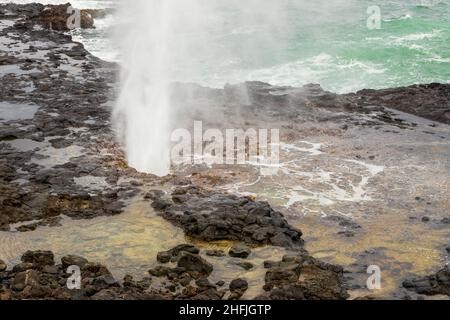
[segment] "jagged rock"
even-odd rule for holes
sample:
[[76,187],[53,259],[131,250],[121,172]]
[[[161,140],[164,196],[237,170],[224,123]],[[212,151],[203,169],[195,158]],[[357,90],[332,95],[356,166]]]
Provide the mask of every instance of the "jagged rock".
[[28,271],[21,272],[16,274],[14,278],[12,286],[14,290],[18,291],[22,291],[23,290],[28,286],[35,287],[39,286],[39,275],[37,271],[35,270],[26,270]]
[[38,266],[42,267],[48,265],[53,265],[55,264],[54,257],[53,253],[49,251],[28,251],[22,256],[21,261],[25,263],[31,263]]
[[108,275],[108,276],[112,274],[111,273],[107,268],[107,267],[99,263],[87,262],[82,268],[82,273],[87,277],[96,277]]
[[163,197],[164,196],[164,192],[160,190],[151,190],[145,194],[144,199],[152,200],[155,201]]
[[150,275],[157,277],[161,277],[166,276],[173,270],[171,268],[162,266],[158,266],[148,271]]
[[163,251],[165,252],[159,252],[157,255],[157,261],[160,263],[164,263],[162,264],[168,263],[170,262],[173,256],[171,255],[173,254],[167,251]]
[[[61,31],[65,31],[69,30],[68,26],[68,22],[69,18],[73,15],[73,11],[68,13],[68,8],[72,5],[68,4],[56,5],[48,5],[36,16],[31,19],[35,21],[45,28],[53,30]],[[80,13],[80,28],[94,28],[94,20],[91,15],[89,11],[84,10],[80,10],[79,15]]]
[[43,273],[53,274],[57,274],[58,272],[58,268],[57,266],[53,266],[47,265],[43,267],[42,270]]
[[19,263],[13,267],[12,272],[16,273],[18,272],[22,272],[28,270],[36,268],[34,267],[36,266],[32,263]]
[[407,87],[383,89],[381,90],[362,90],[354,94],[346,95],[351,98],[351,102],[355,103],[359,106],[365,106],[374,105],[391,108],[443,123],[450,124],[450,103],[448,85],[436,83],[430,84],[414,85]]
[[279,262],[266,262],[265,265],[269,269],[266,274],[266,284],[264,289],[268,292],[259,298],[265,299],[282,300],[338,300],[347,299],[349,296],[343,284],[343,269],[340,267],[324,263],[304,254],[297,255],[287,255]]
[[170,202],[164,200],[158,199],[157,199],[152,202],[152,207],[157,210],[164,210],[169,207],[170,207]]
[[[19,227],[18,231],[29,231],[62,214],[79,219],[121,213],[121,201],[137,190],[133,187],[152,180],[146,175],[141,175],[126,165],[123,154],[119,151],[109,128],[110,110],[101,106],[110,98],[109,86],[116,67],[89,55],[82,45],[73,42],[69,35],[56,32],[34,31],[33,26],[46,6],[35,4],[22,6],[10,4],[0,6],[2,12],[11,11],[14,15],[28,17],[12,27],[0,28],[1,35],[11,34],[11,40],[17,41],[16,48],[23,47],[25,51],[39,52],[31,43],[37,42],[47,54],[36,60],[21,58],[25,52],[17,53],[10,52],[0,58],[0,65],[15,65],[22,70],[39,70],[19,77],[5,76],[0,87],[0,94],[4,100],[22,101],[24,92],[18,89],[21,82],[29,82],[37,88],[26,97],[40,105],[40,112],[32,122],[21,123],[26,130],[19,130],[19,123],[14,123],[0,133],[2,142],[20,139],[32,139],[36,141],[49,141],[53,147],[60,148],[72,144],[84,147],[92,153],[106,149],[110,155],[97,158],[83,156],[47,170],[29,162],[33,152],[21,153],[2,150],[0,194],[0,230],[9,230],[9,225],[17,222],[37,220],[41,222]],[[435,84],[377,91],[367,91],[349,95],[337,95],[323,90],[317,85],[309,85],[302,88],[280,88],[257,82],[251,82],[235,86],[228,86],[223,90],[199,88],[201,99],[214,96],[221,103],[208,103],[229,108],[234,104],[240,110],[268,114],[277,119],[298,119],[301,114],[323,120],[320,109],[336,110],[345,122],[346,130],[354,123],[348,113],[365,114],[364,106],[384,105],[445,122],[450,118],[448,93],[450,86]],[[301,249],[301,233],[286,222],[281,213],[274,211],[268,204],[251,199],[196,189],[186,177],[167,177],[167,183],[183,186],[190,190],[177,189],[169,200],[157,204],[163,193],[151,195],[162,215],[184,229],[187,234],[202,240],[230,240],[259,245],[264,244]],[[302,265],[298,279],[295,265],[286,271],[275,263],[268,278],[268,289],[274,299],[289,295],[294,298],[338,296],[323,285],[328,277],[329,283],[338,282],[338,273],[315,264],[308,268]],[[148,289],[148,283],[128,282],[133,293],[126,294],[117,289],[115,284],[106,268],[98,264],[86,263],[83,267],[83,283],[92,287],[85,291],[103,297],[109,292],[113,298],[143,297],[142,288]],[[7,279],[13,279],[18,272],[35,272],[56,289],[45,298],[71,298],[73,293],[64,291],[66,275],[62,267],[25,262],[4,273]],[[100,178],[105,178],[109,186],[92,196],[72,181],[91,173]],[[59,66],[74,67],[59,57],[64,55],[81,60],[80,79],[72,79],[71,73],[65,74]],[[5,292],[0,292],[0,299],[11,297],[18,298],[40,296],[48,289],[31,287],[20,297],[8,287]],[[170,279],[186,285],[191,278],[183,274],[183,268],[176,270],[168,268],[160,273],[177,279]],[[191,297],[219,297],[223,294],[207,286],[204,292],[185,287]],[[24,188],[16,186],[12,181],[21,178],[19,171],[28,172],[31,177]],[[250,105],[243,107],[236,92],[248,92]],[[377,112],[385,123],[395,122],[381,107]],[[120,178],[133,178],[134,182],[118,187]],[[90,129],[83,135],[74,134],[69,128]],[[167,298],[167,295],[151,292],[153,296]],[[291,286],[285,279],[294,279],[297,283]],[[95,124],[84,124],[93,117]],[[82,291],[79,297],[90,298]],[[302,273],[309,278],[301,281]],[[56,113],[60,115],[50,117],[48,113]],[[440,222],[448,223],[448,217]],[[353,230],[355,226],[345,225]],[[72,134],[78,138],[71,140]],[[275,91],[282,94],[271,94]]]
[[446,295],[450,296],[450,267],[446,266],[435,274],[424,277],[419,277],[408,279],[403,282],[403,286],[409,290],[417,292],[417,293],[431,296],[434,295]]
[[[12,270],[3,272],[2,277],[12,280],[3,284],[3,290],[0,284],[0,299],[111,299],[126,300],[149,299],[182,299],[205,300],[221,300],[227,291],[217,289],[226,283],[220,280],[215,286],[208,278],[213,270],[213,266],[198,255],[187,251],[197,252],[196,248],[188,245],[182,245],[174,248],[174,252],[178,251],[179,257],[177,267],[173,268],[163,266],[159,266],[149,271],[152,276],[163,280],[154,282],[163,284],[156,287],[152,286],[154,278],[145,278],[136,282],[131,276],[125,276],[123,286],[118,283],[105,266],[98,263],[88,262],[84,258],[72,255],[66,256],[65,263],[76,263],[83,264],[81,290],[68,290],[66,285],[67,279],[66,271],[62,264],[58,265],[46,265],[42,268],[31,263],[27,263],[34,268],[18,272]],[[285,256],[281,262],[268,262],[264,265],[269,268],[266,279],[268,293],[263,299],[280,299],[284,298],[331,299],[337,298],[341,286],[340,279],[341,268],[321,263],[308,256],[299,254],[294,256]],[[231,300],[240,299],[248,289],[248,282],[243,279],[236,279],[231,282],[229,287]],[[294,271],[294,277],[289,277],[289,271]],[[195,287],[191,284],[195,279]],[[341,292],[342,297],[346,292]],[[37,255],[28,255],[34,257]]]
[[239,241],[249,244],[267,244],[289,248],[301,248],[303,244],[301,237],[302,233],[288,224],[281,213],[273,210],[267,202],[257,202],[247,197],[243,197],[206,191],[193,186],[189,186],[177,189],[176,196],[180,196],[180,189],[184,189],[182,203],[174,202],[161,211],[162,217],[182,228],[188,236],[205,241],[226,240]]

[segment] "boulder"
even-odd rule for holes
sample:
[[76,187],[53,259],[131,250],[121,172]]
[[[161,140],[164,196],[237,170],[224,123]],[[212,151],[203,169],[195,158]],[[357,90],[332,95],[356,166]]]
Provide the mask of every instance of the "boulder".
[[34,287],[38,287],[39,285],[39,275],[37,271],[35,270],[26,270],[28,271],[21,272],[16,274],[13,280],[12,288],[17,291],[21,291],[25,289],[28,286]]
[[16,273],[25,271],[27,270],[34,269],[37,267],[32,263],[19,263],[13,267],[12,272]]
[[242,244],[236,244],[238,245],[234,245],[229,251],[229,255],[232,257],[246,259],[251,253],[251,249],[248,247]]
[[188,236],[205,242],[225,240],[236,241],[252,245],[271,245],[301,250],[303,245],[302,232],[290,226],[281,213],[272,209],[268,202],[259,202],[247,197],[243,197],[206,190],[191,185],[184,187],[179,187],[174,193],[171,202],[165,200],[163,205],[158,205],[157,209],[161,212],[161,216],[175,225],[182,228]]
[[241,298],[248,289],[248,283],[246,280],[238,278],[230,282],[229,289],[231,293],[229,299],[232,300],[236,300]]
[[199,249],[192,245],[187,244],[183,244],[175,247],[167,251],[159,252],[157,255],[157,260],[159,263],[163,263],[163,264],[171,262],[176,262],[178,259],[181,253],[186,252],[190,253],[195,254],[195,255],[200,253]]
[[162,266],[158,266],[154,268],[149,270],[149,274],[155,277],[160,277],[167,276],[172,270],[171,268]]
[[343,284],[343,269],[337,266],[324,263],[305,254],[299,254],[297,255],[287,255],[279,262],[265,262],[265,267],[269,269],[266,274],[264,290],[268,293],[258,298],[277,300],[346,300],[349,296]]
[[233,292],[239,291],[241,292],[245,292],[248,288],[248,283],[246,280],[238,278],[239,279],[232,280],[229,286],[230,291]]
[[209,275],[211,274],[213,270],[213,266],[208,262],[199,256],[188,252],[183,252],[180,257],[177,264],[179,268],[184,268],[187,272],[192,273],[197,273],[203,275]]
[[77,266],[81,268],[83,268],[88,262],[88,260],[82,257],[75,255],[68,255],[61,258],[61,262],[63,266],[64,269],[66,269],[70,266]]
[[87,262],[82,268],[82,273],[84,277],[97,277],[107,275],[111,275],[111,272],[104,265],[97,263]]
[[31,263],[40,267],[42,267],[48,265],[54,265],[55,263],[54,258],[54,254],[50,251],[28,251],[22,256],[21,261],[25,263]]
[[[68,22],[71,17],[74,13],[69,11],[69,14],[68,11],[70,5],[68,2],[67,4],[57,5],[47,5],[38,15],[32,19],[45,28],[58,31],[66,31],[70,30],[68,26]],[[89,11],[83,10],[79,10],[80,18],[80,28],[94,28],[94,20]]]

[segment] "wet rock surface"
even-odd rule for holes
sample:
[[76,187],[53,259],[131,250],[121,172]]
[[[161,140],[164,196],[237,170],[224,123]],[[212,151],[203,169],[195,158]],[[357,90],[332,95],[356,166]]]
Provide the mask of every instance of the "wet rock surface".
[[242,279],[239,278],[232,281],[229,286],[229,289],[231,293],[229,300],[235,300],[241,298],[242,296],[248,288],[248,283],[246,280]]
[[32,264],[36,266],[42,267],[47,266],[52,266],[55,264],[54,257],[53,253],[49,251],[27,251],[22,257],[21,259],[23,263],[27,263]]
[[199,249],[192,245],[184,244],[185,245],[180,245],[168,251],[163,252],[159,252],[157,256],[157,261],[161,263],[177,262],[180,258],[183,253],[188,253],[196,255],[201,251]]
[[[188,236],[205,241],[229,240],[238,241],[249,244],[271,245],[289,248],[301,248],[303,244],[301,237],[302,233],[289,225],[281,213],[272,209],[268,203],[255,201],[247,197],[242,197],[203,190],[193,186],[177,188],[173,193],[171,200],[163,200],[164,206],[159,201],[155,207],[161,209],[161,216],[183,229]],[[235,253],[246,258],[250,253],[248,248],[242,250],[238,249]]]
[[403,282],[404,287],[409,290],[414,291],[419,294],[430,296],[437,295],[445,295],[450,296],[450,267],[446,266],[435,274],[424,277],[416,277],[408,279]]
[[[58,225],[60,215],[80,219],[119,214],[128,200],[149,186],[168,182],[174,185],[192,185],[182,177],[173,176],[161,181],[152,176],[139,173],[127,167],[124,155],[111,129],[111,107],[115,92],[116,65],[102,61],[89,54],[81,44],[73,42],[70,36],[64,33],[50,32],[35,27],[39,24],[31,18],[25,23],[23,18],[38,16],[44,7],[37,4],[20,5],[3,3],[0,7],[0,20],[6,23],[0,30],[3,46],[0,56],[0,75],[2,82],[0,89],[0,101],[13,107],[37,106],[37,111],[32,118],[1,120],[0,133],[1,172],[0,195],[0,230],[9,230],[11,224],[27,221],[31,223],[16,227],[20,231],[30,231],[37,227]],[[194,85],[176,85],[174,102],[185,106],[179,114],[180,119],[191,119],[201,115],[206,103],[210,114],[223,115],[226,121],[217,122],[203,114],[205,122],[220,128],[225,124],[242,127],[236,120],[245,119],[252,125],[256,115],[259,122],[271,123],[275,120],[333,122],[348,126],[377,126],[388,123],[406,129],[410,124],[399,121],[394,114],[380,106],[367,106],[359,102],[359,95],[338,95],[322,90],[319,85],[308,85],[301,88],[279,87],[259,82],[250,82],[218,89],[209,89]],[[243,240],[239,233],[247,228],[244,242],[298,247],[300,234],[285,225],[283,218],[267,204],[224,194],[197,192],[193,189],[184,194],[174,194],[172,199],[165,199],[157,192],[146,192],[145,198],[153,201],[153,207],[164,212],[163,216],[177,224],[185,224],[189,214],[175,215],[176,210],[188,211],[215,205],[227,209],[244,211],[248,221],[238,223],[232,213],[206,208],[211,213],[207,219],[195,213],[184,227],[189,235],[205,240],[222,239]],[[412,111],[415,102],[435,99],[435,90],[439,91],[438,99],[442,100],[447,89],[446,85],[429,85],[416,90],[421,99],[410,100]],[[358,232],[358,226],[347,222],[342,233],[349,236]],[[227,216],[221,225],[217,218],[212,226],[205,226],[211,217]],[[223,227],[231,222],[237,222],[236,230],[229,229],[225,234]],[[296,135],[295,130],[284,126],[286,136]],[[394,92],[409,92],[409,89],[399,89]],[[388,104],[390,95],[386,95],[383,101]],[[211,177],[207,184],[214,184]]]
[[[267,262],[266,292],[261,298],[280,299],[344,299],[348,297],[344,288],[341,268],[323,263],[309,256],[303,248],[302,233],[287,222],[283,214],[265,202],[257,201],[252,197],[238,196],[205,189],[196,185],[200,181],[213,188],[227,182],[217,177],[193,173],[187,177],[174,175],[161,179],[137,172],[126,165],[125,157],[111,128],[111,109],[116,89],[114,85],[118,67],[94,57],[65,33],[42,30],[51,26],[53,30],[64,30],[62,9],[68,5],[57,7],[43,14],[44,6],[36,4],[23,5],[1,4],[0,10],[0,230],[27,232],[43,226],[58,226],[62,217],[85,219],[120,214],[130,199],[137,197],[144,199],[164,218],[184,230],[187,236],[201,241],[232,240],[251,246],[272,245],[298,251],[279,262]],[[308,85],[301,88],[281,87],[259,82],[249,82],[238,85],[229,85],[222,89],[209,89],[194,85],[176,85],[174,103],[184,107],[179,113],[180,123],[204,117],[206,124],[216,128],[281,124],[283,136],[293,140],[301,138],[301,126],[308,121],[331,124],[330,135],[343,135],[353,127],[384,129],[387,124],[398,134],[416,126],[398,118],[394,112],[385,108],[397,109],[443,123],[449,123],[449,100],[450,85],[434,84],[384,90],[365,90],[354,94],[340,95],[324,91],[319,85]],[[137,281],[127,276],[123,282],[116,281],[106,267],[77,256],[64,256],[59,264],[55,264],[50,252],[28,252],[12,270],[5,272],[6,264],[0,260],[0,299],[44,298],[49,299],[203,299],[242,298],[245,279],[237,279],[231,293],[226,291],[225,281],[212,285],[207,278],[212,270],[207,258],[199,256],[196,247],[183,245],[158,255],[158,261],[164,265],[150,270],[151,277]],[[438,275],[407,281],[406,287],[426,292],[447,292],[448,268]],[[342,237],[354,237],[364,230],[350,219],[330,215],[328,220],[340,226]],[[83,271],[82,291],[66,290],[66,268],[77,264]],[[83,24],[90,28],[92,19],[109,13],[85,11],[89,15]],[[151,190],[162,184],[170,185],[171,193],[169,198],[161,190]],[[226,253],[217,250],[205,255],[220,259]],[[241,261],[242,270],[252,269],[251,263]],[[3,111],[22,110],[19,115]],[[443,228],[449,224],[446,220],[439,221]],[[441,124],[432,122],[433,129]],[[372,161],[376,155],[367,155]]]
[[240,258],[245,259],[251,254],[251,249],[245,245],[239,244],[234,246],[229,250],[229,255],[232,257]]
[[349,95],[351,100],[356,102],[357,105],[362,107],[374,105],[394,109],[446,124],[450,124],[450,99],[449,84],[444,84],[434,83],[425,85],[415,85],[404,88],[396,88],[380,90],[363,90],[353,95]]
[[[109,300],[173,299],[192,300],[214,300],[227,299],[234,300],[242,298],[249,287],[248,281],[242,278],[238,278],[231,281],[227,290],[223,288],[225,281],[219,281],[214,285],[208,278],[214,268],[198,254],[181,251],[179,259],[173,266],[160,266],[148,271],[150,276],[139,280],[135,280],[127,274],[121,282],[116,280],[106,266],[98,263],[88,261],[82,257],[74,256],[66,256],[61,259],[62,263],[55,264],[52,252],[44,251],[29,251],[22,257],[22,261],[34,261],[20,268],[16,266],[10,270],[0,272],[0,300],[20,299]],[[285,297],[292,299],[302,299],[306,298],[321,299],[335,299],[347,297],[341,281],[341,268],[321,263],[310,257],[285,257],[281,263],[270,263],[270,268],[267,273],[265,290],[271,290],[268,294],[264,294],[263,299],[277,299],[281,297],[281,286],[285,285],[289,286],[289,292],[285,291]],[[78,266],[81,272],[81,280],[80,287],[73,288],[72,273],[67,273],[68,267]],[[178,251],[181,246],[177,246],[172,252]],[[319,274],[312,268],[318,268]]]
[[[396,110],[419,116],[434,121],[448,124],[450,84],[415,85],[411,87],[381,90],[369,90],[351,94],[336,94],[323,90],[319,84],[310,84],[299,88],[291,87],[275,86],[261,82],[247,82],[242,84],[228,85],[223,89],[212,89],[194,85],[175,85],[173,89],[176,93],[173,103],[180,106],[179,121],[200,117],[207,126],[217,128],[230,127],[230,122],[237,127],[248,127],[247,123],[256,128],[261,123],[271,124],[283,122],[286,133],[295,135],[295,130],[291,132],[289,127],[296,127],[309,121],[324,123],[341,124],[341,130],[346,131],[353,126],[378,128],[379,126],[388,125],[401,129],[406,129],[416,126],[401,119],[396,114]],[[218,121],[217,114],[223,119],[227,121]],[[205,106],[209,106],[208,113],[204,112]],[[284,121],[288,121],[291,125],[287,125]],[[211,118],[211,114],[217,115]],[[245,119],[244,123],[239,119]]]
[[101,18],[110,13],[108,10],[96,10],[76,9],[69,3],[57,5],[46,5],[35,3],[24,5],[9,4],[3,5],[2,6],[0,13],[6,12],[10,15],[16,15],[20,18],[19,23],[38,25],[45,29],[59,31],[66,31],[70,30],[69,26],[72,24],[76,27],[85,29],[90,28],[94,28],[94,18]]
[[[125,166],[124,156],[115,142],[114,135],[110,128],[111,107],[107,104],[112,98],[116,67],[100,60],[89,54],[81,44],[73,42],[70,35],[42,30],[36,20],[45,7],[38,4],[23,5],[1,4],[0,9],[0,21],[6,23],[0,29],[0,76],[2,84],[0,88],[0,107],[5,119],[0,119],[0,191],[0,230],[9,230],[12,223],[31,221],[17,227],[17,231],[29,231],[43,225],[57,225],[60,216],[64,215],[77,219],[91,218],[102,215],[115,215],[122,212],[124,201],[134,195],[136,188],[129,183],[117,184],[121,177],[143,176]],[[8,114],[13,114],[17,108],[23,108],[34,105],[38,111],[32,116],[23,116],[10,120]],[[10,106],[11,111],[2,107]]]
[[74,265],[79,267],[82,268],[87,264],[88,264],[88,260],[82,257],[74,255],[68,255],[61,258],[62,267],[67,268],[70,266],[74,266]]
[[264,266],[268,269],[265,280],[266,284],[264,288],[267,292],[258,298],[262,299],[285,300],[341,300],[349,298],[347,291],[343,288],[344,278],[344,270],[340,267],[322,262],[304,254],[284,256],[281,262],[266,261]]

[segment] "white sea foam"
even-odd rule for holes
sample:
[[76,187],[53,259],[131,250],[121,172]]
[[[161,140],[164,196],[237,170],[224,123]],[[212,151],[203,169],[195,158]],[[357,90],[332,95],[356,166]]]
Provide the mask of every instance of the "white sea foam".
[[431,32],[421,33],[415,33],[402,36],[392,36],[389,38],[393,44],[403,44],[406,42],[411,42],[418,41],[435,38],[440,36],[443,32],[440,30],[434,30]]

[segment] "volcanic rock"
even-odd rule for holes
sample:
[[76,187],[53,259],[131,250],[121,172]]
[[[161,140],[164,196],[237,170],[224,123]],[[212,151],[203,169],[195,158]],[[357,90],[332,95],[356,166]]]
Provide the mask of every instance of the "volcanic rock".
[[209,275],[211,274],[213,270],[213,266],[205,260],[198,255],[193,254],[188,252],[182,252],[181,256],[178,260],[178,264],[177,265],[178,267],[183,268],[188,272],[192,272],[205,275]]
[[435,274],[424,277],[416,277],[408,279],[403,282],[403,286],[409,290],[417,292],[417,293],[430,296],[435,295],[446,295],[450,296],[450,267],[446,266]]
[[[69,11],[70,3],[59,5],[49,5],[45,6],[41,12],[36,16],[32,17],[32,20],[35,21],[45,28],[58,31],[66,31],[70,30],[68,27],[68,21],[70,17],[74,14],[73,11]],[[94,28],[94,20],[91,15],[89,11],[84,10],[80,10],[79,15],[80,13],[80,28]]]
[[287,255],[279,262],[266,262],[265,266],[269,268],[266,274],[266,284],[264,289],[268,292],[261,296],[262,299],[285,300],[340,300],[347,299],[349,296],[343,284],[343,269],[340,267],[324,263],[304,254]]
[[232,257],[246,259],[251,254],[251,250],[250,248],[246,246],[241,244],[236,244],[238,245],[234,245],[229,251],[229,255]]
[[[257,202],[246,197],[242,197],[203,190],[194,186],[190,186],[185,189],[184,199],[182,203],[171,202],[170,206],[162,210],[160,214],[166,219],[184,230],[187,235],[200,240],[207,241],[226,240],[239,241],[249,244],[267,244],[290,248],[301,248],[303,244],[301,237],[302,233],[288,224],[281,213],[273,210],[267,202]],[[176,194],[179,195],[179,189]]]
[[39,274],[34,270],[26,270],[28,271],[21,272],[16,274],[14,278],[12,286],[14,290],[18,291],[22,291],[23,290],[28,286],[36,287],[39,286]]
[[230,283],[229,287],[231,294],[229,298],[231,300],[236,300],[241,298],[248,289],[248,283],[246,280],[238,278],[234,280]]
[[0,272],[2,272],[6,270],[7,268],[7,267],[6,263],[2,260],[0,258]]
[[28,251],[22,256],[21,261],[25,263],[31,263],[35,265],[43,267],[44,266],[50,265],[51,266],[55,264],[54,257],[53,253],[49,251]]
[[82,257],[74,255],[68,255],[61,258],[61,263],[62,261],[63,268],[67,269],[70,266],[77,266],[81,268],[83,268],[88,262],[88,260]]
[[200,250],[194,246],[186,244],[182,244],[175,247],[167,251],[157,253],[157,261],[161,263],[176,262],[178,259],[181,253],[186,252],[196,255],[199,254]]

